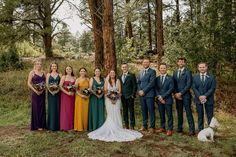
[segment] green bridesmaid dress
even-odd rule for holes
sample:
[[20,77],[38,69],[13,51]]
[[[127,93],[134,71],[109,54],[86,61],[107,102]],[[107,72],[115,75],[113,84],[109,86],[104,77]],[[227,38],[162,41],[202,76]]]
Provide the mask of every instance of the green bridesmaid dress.
[[[104,99],[104,95],[102,98],[98,98],[96,95],[92,94],[90,95],[89,106],[89,131],[92,131],[98,129],[100,127],[101,127],[105,120],[104,114],[105,110]],[[104,86],[104,82],[103,78],[99,84],[93,77],[93,82],[92,89],[95,90]]]
[[[60,92],[56,93],[58,94],[52,95],[49,91],[48,93],[48,111],[47,126],[48,130],[50,130],[55,131],[60,130]],[[58,74],[56,78],[53,78],[50,74],[49,79],[49,84],[55,84],[59,85],[60,79],[59,75]]]

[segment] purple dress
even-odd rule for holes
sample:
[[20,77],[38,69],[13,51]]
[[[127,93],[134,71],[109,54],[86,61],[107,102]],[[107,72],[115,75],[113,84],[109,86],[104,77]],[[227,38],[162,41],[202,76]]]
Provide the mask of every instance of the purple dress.
[[[61,92],[61,100],[60,117],[60,130],[65,130],[63,131],[72,130],[74,126],[74,112],[75,100],[75,96],[70,96],[66,94],[63,92]],[[70,84],[74,85],[75,82],[65,81],[64,80],[63,86],[68,86]],[[68,91],[65,87],[64,89]]]
[[[31,130],[36,130],[40,128],[45,128],[46,126],[46,119],[45,102],[45,90],[41,95],[37,95],[33,90],[31,95],[32,97],[32,104],[31,121]],[[37,84],[43,82],[45,82],[45,78],[44,74],[41,76],[34,74],[33,79],[32,77],[32,82],[33,84]]]

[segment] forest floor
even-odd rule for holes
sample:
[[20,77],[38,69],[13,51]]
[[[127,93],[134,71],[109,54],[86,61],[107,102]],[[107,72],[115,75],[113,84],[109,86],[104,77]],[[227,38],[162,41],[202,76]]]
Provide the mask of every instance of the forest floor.
[[[189,137],[187,134],[187,123],[185,117],[184,122],[185,134],[180,134],[176,133],[176,116],[175,105],[173,105],[174,113],[174,124],[175,124],[173,136],[169,137],[163,134],[154,134],[144,133],[143,138],[132,142],[114,142],[110,143],[87,139],[87,132],[77,132],[71,131],[67,132],[35,131],[30,131],[29,127],[30,121],[30,92],[26,86],[27,76],[32,66],[27,66],[25,70],[4,72],[0,73],[0,147],[0,156],[43,156],[53,157],[64,156],[68,157],[75,156],[79,157],[84,156],[92,157],[90,156],[102,157],[106,156],[123,157],[129,156],[138,157],[150,157],[154,156],[177,157],[193,156],[214,157],[221,157],[236,156],[236,115],[235,108],[227,109],[235,103],[235,97],[233,93],[235,93],[236,85],[234,84],[227,85],[217,90],[217,97],[223,98],[217,106],[215,116],[221,125],[216,131],[215,142],[211,143],[204,143],[197,140],[197,137]],[[139,129],[141,125],[141,116],[139,102],[136,98],[135,106],[136,122],[136,129]],[[81,61],[71,61],[69,62],[73,66],[76,74],[81,66],[90,67],[89,63]],[[195,106],[192,104],[195,122],[195,126],[197,126],[197,119]],[[63,71],[63,67],[69,63],[67,62],[62,61],[60,64],[60,71]],[[157,119],[156,124],[159,128],[159,115],[157,111]],[[89,75],[92,76],[93,68],[88,68]],[[44,69],[48,69],[46,65]]]

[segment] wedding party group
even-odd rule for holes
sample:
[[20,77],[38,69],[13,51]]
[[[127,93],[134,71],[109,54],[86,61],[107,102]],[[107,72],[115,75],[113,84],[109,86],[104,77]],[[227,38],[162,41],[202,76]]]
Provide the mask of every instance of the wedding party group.
[[[31,130],[41,130],[45,129],[53,131],[89,131],[88,136],[91,139],[111,142],[115,141],[119,142],[130,141],[141,138],[145,132],[154,133],[163,133],[170,137],[173,133],[173,107],[175,102],[178,120],[177,133],[183,133],[183,109],[185,109],[189,128],[189,136],[195,136],[195,125],[191,107],[192,97],[190,89],[194,91],[194,100],[198,116],[198,131],[204,130],[204,114],[206,114],[208,125],[213,117],[214,107],[214,93],[216,86],[216,82],[214,77],[208,73],[208,68],[207,63],[202,62],[197,65],[199,73],[193,76],[190,70],[185,66],[186,62],[186,58],[182,57],[177,59],[177,63],[178,67],[172,76],[167,73],[168,67],[166,63],[160,63],[158,69],[160,73],[157,77],[156,70],[150,67],[150,59],[144,58],[142,62],[142,68],[136,77],[134,73],[130,72],[128,63],[121,63],[122,74],[118,75],[115,70],[111,70],[107,76],[103,78],[101,72],[101,68],[95,68],[93,77],[89,78],[87,75],[87,70],[83,67],[79,69],[79,77],[75,77],[72,66],[66,66],[63,76],[58,71],[58,64],[54,62],[50,64],[50,72],[46,74],[42,69],[42,64],[41,60],[35,60],[33,70],[29,73],[28,80],[28,86],[31,90],[32,105],[31,118]],[[142,116],[142,126],[139,131],[135,130],[135,120],[134,101],[137,95],[139,96]],[[156,128],[156,107],[158,108],[160,119],[160,126]],[[46,101],[48,106],[46,116]]]

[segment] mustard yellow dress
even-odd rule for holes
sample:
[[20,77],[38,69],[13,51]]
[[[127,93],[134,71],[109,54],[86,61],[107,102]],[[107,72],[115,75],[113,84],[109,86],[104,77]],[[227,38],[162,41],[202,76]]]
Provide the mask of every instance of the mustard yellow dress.
[[[77,131],[87,131],[88,127],[88,116],[89,102],[89,98],[87,99],[80,97],[82,96],[76,95],[75,102],[74,120],[74,130]],[[78,84],[78,91],[81,90],[83,90],[85,88],[89,88],[89,81],[86,79],[84,80]]]

